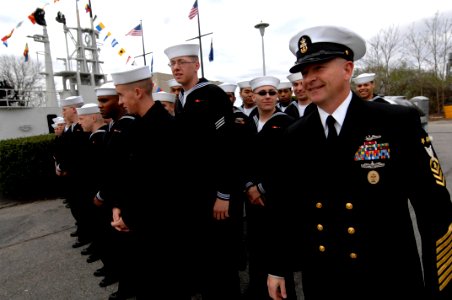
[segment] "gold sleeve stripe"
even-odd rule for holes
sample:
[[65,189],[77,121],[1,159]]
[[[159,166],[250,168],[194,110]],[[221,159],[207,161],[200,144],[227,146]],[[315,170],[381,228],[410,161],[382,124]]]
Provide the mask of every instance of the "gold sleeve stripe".
[[437,244],[436,252],[437,254],[437,260],[440,260],[449,253],[450,255],[452,248],[452,234],[451,236],[441,244],[439,245]]
[[449,266],[447,270],[444,274],[440,276],[438,281],[439,285],[439,290],[442,291],[448,284],[452,279],[452,259],[450,259],[449,262]]
[[438,239],[436,243],[437,247],[441,244],[447,239],[451,239],[450,238],[452,235],[452,223],[451,223],[448,228],[448,230],[446,234],[442,237],[439,239]]
[[438,277],[439,289],[440,291],[444,289],[452,279],[452,222],[448,228],[447,232],[444,236],[437,240],[436,245],[437,261]]
[[432,157],[430,160],[430,166],[433,176],[435,179],[437,184],[442,186],[446,186],[445,178],[442,171],[441,167],[437,158],[436,157]]

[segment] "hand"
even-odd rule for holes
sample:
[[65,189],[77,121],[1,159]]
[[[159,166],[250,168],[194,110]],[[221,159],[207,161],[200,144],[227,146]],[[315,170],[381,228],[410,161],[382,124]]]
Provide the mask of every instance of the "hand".
[[282,278],[270,275],[268,275],[267,280],[267,284],[269,295],[273,300],[277,300],[286,299],[287,295],[285,287],[285,280],[282,276]]
[[103,201],[102,201],[96,196],[94,196],[93,201],[94,205],[97,207],[101,207],[103,205]]
[[115,207],[115,208],[112,209],[112,213],[113,221],[111,222],[111,226],[115,228],[117,231],[124,232],[128,232],[130,231],[126,224],[124,222],[121,216],[121,211],[120,209]]
[[219,198],[217,198],[214,205],[213,211],[213,215],[216,220],[223,220],[229,217],[229,212],[228,214],[229,208],[229,201],[223,200]]
[[251,204],[256,205],[265,206],[264,200],[262,196],[257,187],[257,186],[254,185],[249,188],[246,193],[247,193],[247,196]]

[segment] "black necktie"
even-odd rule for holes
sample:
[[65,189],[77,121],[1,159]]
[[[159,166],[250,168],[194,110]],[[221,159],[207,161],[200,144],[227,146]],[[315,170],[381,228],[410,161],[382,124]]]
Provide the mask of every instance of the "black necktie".
[[332,115],[329,115],[326,120],[327,125],[328,127],[328,131],[327,142],[330,143],[334,142],[337,138],[337,134],[336,129],[334,125],[336,121]]

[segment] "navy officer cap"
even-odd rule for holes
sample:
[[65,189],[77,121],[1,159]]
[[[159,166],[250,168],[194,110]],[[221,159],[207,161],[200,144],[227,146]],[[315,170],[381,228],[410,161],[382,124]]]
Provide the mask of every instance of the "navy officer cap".
[[341,57],[350,61],[355,61],[363,57],[366,51],[366,42],[362,37],[346,28],[334,26],[318,26],[305,29],[297,34],[290,40],[289,47],[291,51],[296,57],[296,63],[290,70],[291,74],[301,71],[303,67],[309,64],[327,61],[337,57]]

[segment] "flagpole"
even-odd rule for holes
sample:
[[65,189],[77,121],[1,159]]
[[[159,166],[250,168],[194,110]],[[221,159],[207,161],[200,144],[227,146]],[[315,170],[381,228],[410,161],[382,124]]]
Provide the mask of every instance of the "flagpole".
[[203,58],[202,44],[201,39],[200,19],[199,4],[199,0],[197,4],[198,8],[197,18],[198,24],[198,36],[200,48],[200,52],[201,68],[201,75],[203,79],[204,77]]
[[142,20],[140,20],[140,24],[142,33],[141,32],[142,40],[143,56],[144,64],[146,67],[146,60],[144,41],[144,32],[142,22]]

